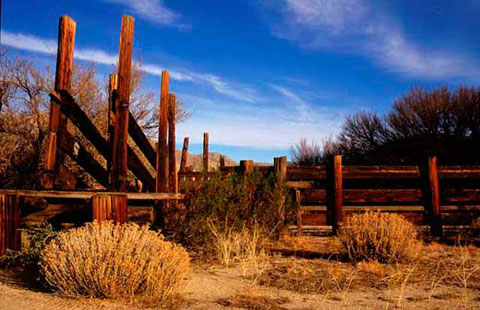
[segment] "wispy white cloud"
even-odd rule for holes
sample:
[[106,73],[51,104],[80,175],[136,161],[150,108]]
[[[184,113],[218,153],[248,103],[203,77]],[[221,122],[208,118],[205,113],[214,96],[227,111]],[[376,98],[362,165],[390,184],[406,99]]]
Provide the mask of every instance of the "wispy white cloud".
[[[252,147],[260,149],[288,149],[302,137],[322,143],[326,139],[337,134],[340,130],[343,119],[350,111],[341,107],[336,108],[321,106],[311,106],[310,119],[306,121],[298,110],[288,102],[289,98],[285,96],[286,104],[241,104],[233,104],[201,97],[185,93],[180,94],[194,111],[193,117],[184,124],[177,125],[177,137],[189,136],[192,143],[201,143],[203,138],[202,133],[209,132],[211,137],[211,143],[215,144],[244,147]],[[211,106],[216,106],[213,112]]]
[[175,25],[179,17],[179,14],[167,8],[162,0],[103,0],[101,1],[112,3],[120,4],[125,6],[129,8],[134,14],[139,16],[142,18],[158,24],[169,25]]
[[[202,83],[207,85],[219,93],[237,100],[253,103],[262,99],[253,88],[236,83],[232,84],[228,82],[216,75],[208,73],[201,73],[188,70],[168,68],[171,78],[178,81],[197,83]],[[45,39],[30,35],[5,31],[2,31],[2,44],[14,48],[38,53],[55,55],[57,50],[57,43],[55,40]],[[83,49],[76,48],[74,54],[74,58],[85,61],[88,61],[106,65],[115,65],[118,61],[118,56],[98,49],[91,49],[87,48]],[[160,76],[163,70],[168,70],[164,67],[156,64],[146,63],[139,63],[140,69],[149,74]]]
[[281,21],[272,25],[272,33],[277,37],[294,41],[306,47],[312,48],[340,50],[344,52],[360,53],[371,58],[387,70],[398,73],[404,76],[428,79],[463,78],[479,77],[479,62],[472,56],[462,51],[439,51],[438,47],[426,47],[409,40],[398,24],[394,22],[392,17],[381,11],[378,6],[373,7],[371,0],[283,0],[276,2],[275,8],[281,12]]

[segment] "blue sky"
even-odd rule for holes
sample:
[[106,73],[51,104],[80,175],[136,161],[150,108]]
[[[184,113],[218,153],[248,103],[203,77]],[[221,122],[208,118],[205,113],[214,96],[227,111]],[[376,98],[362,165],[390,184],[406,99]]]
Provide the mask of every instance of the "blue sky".
[[289,147],[303,137],[319,142],[338,133],[346,115],[363,110],[385,113],[397,98],[414,86],[431,87],[447,85],[453,88],[460,84],[477,85],[480,79],[480,36],[476,33],[480,26],[480,0],[439,1],[429,0],[418,1],[396,0],[391,1],[357,0],[211,0],[207,1],[129,0],[85,0],[81,1],[41,0],[2,0],[2,46],[10,47],[10,55],[21,54],[32,58],[40,64],[54,64],[58,17],[67,14],[77,21],[75,57],[78,61],[95,62],[101,79],[108,74],[117,59],[121,14],[131,14],[136,18],[134,48],[134,58],[141,61],[146,74],[145,89],[159,94],[160,70],[167,69],[171,74],[171,89],[193,113],[192,118],[178,126],[177,136],[180,143],[185,135],[191,137],[191,152],[201,152],[202,132],[210,132],[211,151],[222,152],[234,158],[270,162],[274,156],[289,155]]

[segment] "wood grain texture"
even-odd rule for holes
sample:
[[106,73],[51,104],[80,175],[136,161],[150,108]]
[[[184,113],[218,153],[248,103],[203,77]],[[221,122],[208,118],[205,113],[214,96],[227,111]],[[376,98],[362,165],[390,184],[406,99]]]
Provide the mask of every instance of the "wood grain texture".
[[159,132],[157,148],[157,158],[156,167],[157,171],[156,182],[156,192],[166,192],[168,189],[168,175],[169,177],[168,168],[168,149],[167,142],[168,120],[169,92],[170,80],[170,76],[168,71],[163,71],[162,74],[159,116]]
[[189,137],[185,137],[184,139],[182,152],[181,159],[180,168],[180,172],[186,172],[186,171],[188,156],[189,141]]
[[209,135],[208,133],[204,133],[203,142],[203,171],[205,172],[209,172]]
[[97,194],[92,196],[91,200],[92,208],[92,214],[93,220],[99,222],[108,221],[112,220],[116,224],[122,224],[127,222],[128,217],[127,204],[128,196],[124,194]]
[[175,126],[176,104],[176,99],[174,94],[170,94],[169,97],[168,122],[169,126],[168,135],[169,159],[169,192],[176,193],[178,192],[178,180],[176,164],[176,135],[175,130],[176,130]]
[[[72,81],[73,59],[74,47],[76,28],[76,24],[74,20],[67,16],[61,16],[59,22],[57,56],[54,91],[66,90],[70,90]],[[59,140],[63,140],[63,133],[66,129],[67,121],[66,117],[62,114],[60,106],[58,103],[52,100],[50,104],[50,108],[47,143],[47,149],[44,167],[45,172],[43,178],[43,188],[48,189],[52,189],[54,185],[56,171],[58,164],[62,161],[58,153]]]
[[4,255],[7,250],[12,250],[16,251],[20,250],[21,246],[20,233],[19,229],[20,227],[20,215],[19,196],[15,194],[0,194],[0,256]]
[[131,82],[132,56],[134,29],[134,18],[130,16],[123,16],[122,20],[120,40],[118,68],[118,88],[115,111],[116,115],[114,138],[112,160],[112,175],[111,186],[113,191],[126,191],[128,184],[128,139],[129,117],[130,86]]

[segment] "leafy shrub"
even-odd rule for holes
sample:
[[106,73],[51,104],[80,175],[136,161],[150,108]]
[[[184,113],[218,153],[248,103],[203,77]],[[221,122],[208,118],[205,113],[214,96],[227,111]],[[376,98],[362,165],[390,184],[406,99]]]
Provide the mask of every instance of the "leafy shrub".
[[[181,187],[186,196],[184,202],[185,210],[180,210],[175,214],[169,214],[165,217],[172,220],[167,224],[169,232],[174,235],[175,240],[193,249],[214,252],[212,245],[212,234],[208,224],[213,222],[219,231],[224,231],[228,229],[239,232],[245,227],[250,228],[257,224],[264,232],[272,233],[280,229],[284,220],[281,215],[284,201],[282,200],[287,189],[283,184],[279,185],[273,173],[266,177],[256,170],[248,175],[234,174],[223,177],[220,172],[205,177],[203,181],[189,182],[182,182]],[[288,221],[289,215],[295,213],[290,209],[288,201],[284,203],[287,207],[286,216]],[[170,212],[175,212],[172,207]]]
[[131,223],[118,225],[109,222],[105,223],[89,223],[82,227],[59,233],[58,237],[47,245],[42,253],[41,268],[47,282],[54,288],[64,294],[116,299],[134,299],[146,301],[164,302],[172,299],[178,292],[182,278],[186,275],[189,269],[189,257],[187,253],[182,247],[166,241],[160,233],[149,230],[148,226],[141,226]]
[[34,227],[26,229],[22,229],[26,238],[22,242],[22,249],[19,251],[9,251],[2,257],[1,262],[2,265],[8,267],[14,266],[33,267],[37,267],[40,260],[41,253],[48,242],[56,237],[58,233],[54,230],[52,225],[48,223],[44,223],[39,227]]
[[418,243],[416,239],[417,233],[412,223],[409,222],[399,215],[389,213],[367,212],[362,214],[356,214],[346,219],[344,224],[340,228],[340,232],[339,237],[344,247],[352,260],[357,261],[365,260],[372,261],[377,261],[385,263],[389,263],[403,261],[411,259],[415,253]]

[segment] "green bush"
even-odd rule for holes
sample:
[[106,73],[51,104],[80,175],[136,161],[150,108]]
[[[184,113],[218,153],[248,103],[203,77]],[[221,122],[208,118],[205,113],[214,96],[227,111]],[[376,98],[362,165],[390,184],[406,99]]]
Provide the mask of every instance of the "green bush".
[[[218,172],[201,181],[192,182],[188,181],[182,182],[180,187],[186,196],[184,203],[185,210],[177,210],[177,214],[169,214],[165,217],[172,220],[167,223],[168,233],[173,234],[175,240],[189,247],[204,249],[210,245],[211,232],[208,225],[213,222],[220,231],[227,229],[236,231],[240,231],[246,227],[257,225],[268,234],[277,232],[282,228],[281,217],[279,210],[286,190],[285,184],[277,184],[274,174],[265,176],[257,170],[247,175],[235,174],[224,177]],[[289,199],[285,199],[287,223],[293,212],[290,206]]]

